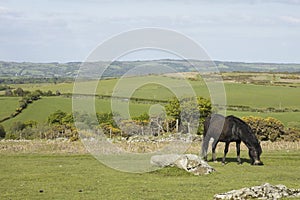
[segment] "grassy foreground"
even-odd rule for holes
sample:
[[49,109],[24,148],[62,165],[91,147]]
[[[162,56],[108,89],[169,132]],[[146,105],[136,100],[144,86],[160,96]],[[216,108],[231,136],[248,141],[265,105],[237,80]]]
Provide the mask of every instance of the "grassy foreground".
[[[267,182],[274,184],[284,184],[288,187],[293,188],[300,188],[300,154],[299,150],[268,150],[263,153],[262,159],[266,165],[262,166],[251,166],[248,162],[247,150],[242,149],[242,156],[245,162],[241,165],[235,164],[235,155],[233,147],[228,156],[229,163],[223,167],[220,163],[210,163],[217,171],[211,175],[199,176],[195,176],[178,169],[172,168],[166,168],[153,172],[141,174],[133,174],[116,171],[105,166],[90,155],[85,153],[70,153],[66,152],[53,154],[47,153],[6,153],[2,152],[0,155],[0,199],[212,199],[213,195],[217,193],[225,192],[229,190],[258,185]],[[217,157],[222,157],[220,149]]]

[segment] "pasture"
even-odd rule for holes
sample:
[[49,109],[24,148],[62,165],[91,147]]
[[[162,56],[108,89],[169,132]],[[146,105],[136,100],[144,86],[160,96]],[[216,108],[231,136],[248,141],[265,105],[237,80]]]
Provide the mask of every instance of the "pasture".
[[0,97],[0,118],[4,118],[5,117],[10,116],[11,113],[13,113],[19,104],[18,102],[20,98],[16,97]]
[[[171,85],[174,90],[182,92],[178,94],[184,95],[184,93],[187,89],[189,83],[195,91],[197,95],[209,98],[209,92],[205,83],[201,78],[196,81],[170,76],[160,76],[150,75],[152,76],[130,77],[119,79],[112,79],[102,80],[98,82],[96,81],[89,81],[79,82],[79,86],[86,89],[96,86],[96,94],[103,95],[110,95],[121,87],[128,88],[134,88],[131,86],[141,84],[134,92],[133,97],[139,98],[156,99],[166,100],[173,96],[174,96],[174,91],[170,91],[166,86]],[[265,108],[269,107],[280,108],[299,108],[300,91],[299,87],[290,87],[283,85],[260,85],[250,84],[228,81],[224,81],[224,83],[227,99],[227,105],[242,105],[257,108]],[[10,85],[15,88],[21,87],[26,90],[33,91],[39,89],[43,91],[49,90],[54,91],[58,90],[62,93],[72,93],[74,84],[71,82],[67,83],[56,83],[26,84]],[[232,76],[232,74],[236,76],[241,75],[238,73],[228,73],[230,74],[224,74],[224,79],[228,76]],[[257,75],[257,79],[263,78],[265,74]],[[248,75],[248,73],[243,73],[243,75]],[[151,82],[148,84],[143,84],[146,82]]]
[[[49,115],[57,110],[60,110],[71,113],[72,111],[72,99],[67,97],[43,97],[43,98],[31,104],[20,114],[14,118],[7,121],[3,122],[3,126],[8,127],[14,122],[19,121],[23,121],[34,120],[38,122],[42,123],[46,122]],[[130,109],[132,116],[138,116],[142,113],[148,110],[150,106],[149,104],[134,103],[130,103]],[[110,100],[102,99],[96,99],[95,106],[97,112],[110,112],[111,104]],[[15,108],[1,107],[6,110],[7,116],[16,109]],[[9,102],[13,105],[18,105],[14,102],[18,102],[18,98],[11,98]],[[126,102],[120,102],[121,106],[125,106]]]
[[[5,151],[6,145],[9,144],[11,149],[14,144],[0,140],[0,187],[1,191],[0,195],[0,199],[206,199],[212,199],[214,194],[224,192],[235,189],[257,185],[267,182],[274,184],[284,184],[290,188],[300,188],[300,164],[299,143],[289,146],[290,143],[284,144],[272,144],[271,148],[277,145],[276,150],[269,148],[269,144],[263,145],[263,150],[262,159],[266,165],[262,166],[251,166],[248,162],[248,157],[246,149],[242,148],[241,155],[244,163],[238,166],[235,161],[235,149],[231,148],[227,157],[228,163],[224,166],[219,163],[208,162],[216,169],[215,173],[209,175],[197,176],[192,175],[182,170],[171,168],[166,168],[152,172],[140,174],[133,174],[116,171],[105,166],[93,157],[85,152],[80,143],[47,144],[47,141],[34,141],[20,145],[15,151],[11,150]],[[201,144],[195,144],[191,151],[197,154]],[[222,154],[222,144],[217,150],[219,159]],[[34,147],[36,151],[31,151]]]
[[[293,87],[270,85],[259,85],[227,82],[225,81],[224,83],[228,105],[242,105],[257,108],[265,108],[269,107],[280,108],[296,108],[300,109],[298,99],[300,99],[300,89],[297,87]],[[172,85],[173,88],[179,91],[182,96],[188,87],[187,82],[194,89],[197,95],[209,98],[209,92],[207,87],[203,80],[195,81],[190,80],[186,81],[182,79],[163,76],[148,76],[146,77],[133,77],[122,79],[115,79],[101,80],[96,89],[96,94],[101,95],[110,95],[114,92],[115,88],[118,84],[125,88],[131,88],[138,83],[142,83],[148,81],[153,83],[140,86],[133,94],[133,97],[140,98],[154,99],[167,100],[174,96],[174,92],[166,88],[163,84],[168,85]],[[72,93],[74,84],[72,83],[68,83],[48,84],[45,83],[41,84],[26,84],[10,85],[15,88],[20,87],[26,90],[33,91],[39,89],[43,91],[49,90],[54,91],[58,90],[62,93]],[[97,86],[97,81],[85,81],[78,84],[83,88],[89,88]]]
[[[239,117],[248,116],[250,115],[267,117],[268,116],[276,118],[280,120],[287,126],[299,126],[300,118],[300,112],[293,112],[290,110],[300,110],[299,102],[300,96],[299,87],[292,87],[273,85],[263,85],[245,84],[237,82],[225,81],[224,85],[225,87],[227,105],[236,106],[247,106],[251,108],[265,109],[269,108],[278,109],[289,109],[289,111],[283,112],[268,112],[246,111],[238,111],[228,110],[226,114],[233,114]],[[82,89],[83,93],[90,93],[89,89],[85,90],[87,88],[91,88],[96,86],[96,94],[101,95],[107,95],[126,96],[126,88],[132,88],[132,97],[153,100],[167,100],[174,96],[174,92],[165,86],[169,85],[180,95],[184,95],[188,89],[189,85],[193,88],[197,95],[210,98],[208,89],[203,80],[195,81],[191,79],[186,81],[181,78],[170,76],[158,76],[152,75],[143,77],[130,77],[122,79],[112,79],[102,80],[98,83],[95,81],[85,81],[78,84]],[[50,113],[52,113],[59,109],[70,113],[72,109],[72,101],[70,97],[42,97],[42,99],[29,105],[20,115],[3,123],[6,128],[15,121],[26,121],[31,119],[40,122],[45,122]],[[26,84],[10,85],[15,88],[20,87],[26,90],[33,91],[39,89],[43,91],[54,91],[58,90],[63,93],[72,93],[73,89],[73,83],[56,83]],[[17,107],[19,98],[15,97],[0,97],[0,101],[1,105],[8,105],[0,107],[0,117],[9,116]],[[142,101],[138,102],[131,101],[130,104],[130,112],[132,116],[138,116],[143,113],[148,111],[152,103]],[[111,103],[108,99],[96,99],[96,110],[100,112],[106,112],[110,111]],[[230,73],[225,76],[231,76],[239,73]],[[119,104],[122,106],[126,105],[126,101]],[[152,82],[149,84],[142,84],[146,82]]]

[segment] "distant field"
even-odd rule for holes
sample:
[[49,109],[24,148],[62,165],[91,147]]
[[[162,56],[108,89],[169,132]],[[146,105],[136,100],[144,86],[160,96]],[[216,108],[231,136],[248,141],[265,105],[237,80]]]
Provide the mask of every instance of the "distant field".
[[71,100],[70,98],[54,97],[43,97],[43,98],[31,104],[20,114],[14,118],[9,120],[2,123],[5,127],[9,127],[13,122],[18,121],[22,121],[35,120],[39,122],[45,122],[48,116],[52,113],[59,109],[67,112],[71,112],[72,108]]
[[300,108],[299,100],[300,98],[300,88],[295,88],[280,86],[269,86],[257,85],[247,84],[229,83],[225,84],[227,99],[227,104],[232,105],[245,105],[253,107],[268,108],[266,107],[283,108]]
[[18,107],[19,103],[19,99],[21,98],[15,97],[0,97],[0,117],[1,119],[5,117],[10,116],[15,110]]
[[[300,108],[299,102],[300,96],[300,88],[281,86],[271,86],[247,84],[225,82],[225,86],[227,98],[227,104],[232,105],[245,105],[253,107],[265,108],[269,107],[280,108]],[[118,84],[125,88],[134,88],[138,83],[142,83],[144,81],[151,81],[154,83],[143,85],[136,90],[133,97],[155,99],[168,99],[174,95],[174,92],[179,92],[179,94],[184,95],[188,88],[185,81],[170,77],[150,76],[148,77],[136,77],[124,79],[127,81],[121,81],[118,79],[112,79],[100,81],[96,91],[97,94],[106,95],[110,95],[118,90],[114,87]],[[73,93],[73,83],[60,83],[58,84],[31,84],[11,85],[14,87],[20,87],[32,91],[39,89],[45,91],[50,90],[54,91],[58,90],[63,93]],[[188,81],[198,95],[209,98],[209,92],[204,82],[200,81]],[[88,81],[79,84],[84,88],[90,88],[95,85],[97,85],[97,81]],[[172,85],[174,91],[170,91],[165,86],[168,85]],[[122,94],[120,91],[118,94]]]
[[[57,110],[62,110],[62,111],[72,113],[72,99],[64,97],[45,97],[29,105],[26,109],[22,111],[22,113],[14,118],[9,120],[2,123],[5,127],[9,127],[13,122],[18,121],[23,121],[34,120],[42,123],[46,121],[49,115]],[[149,109],[150,105],[149,104],[131,103],[129,108],[131,116],[138,116],[145,112]],[[96,99],[96,112],[110,112],[111,104],[110,100]],[[12,98],[10,103],[14,102],[13,100],[17,101],[18,98]],[[126,106],[126,102],[121,102],[120,105],[122,106]],[[9,109],[5,109],[9,115],[11,111]],[[15,108],[11,110],[14,111]],[[2,98],[1,96],[0,102]]]
[[[145,76],[140,77],[133,77],[122,79],[113,79],[103,80],[99,82],[93,81],[80,82],[79,86],[82,90],[76,90],[82,93],[93,93],[88,89],[95,87],[97,95],[111,95],[124,97],[124,101],[119,104],[122,106],[126,105],[127,101],[126,95],[138,98],[158,100],[167,100],[174,96],[176,92],[180,96],[185,96],[191,85],[197,95],[210,98],[209,92],[206,85],[203,81],[194,81],[190,80],[186,81],[177,77],[167,76]],[[293,109],[300,109],[299,99],[300,99],[300,87],[275,86],[271,86],[237,83],[228,81],[224,83],[228,105],[249,106],[253,108],[265,108],[272,107],[276,109],[282,109],[286,108]],[[19,115],[16,118],[3,123],[5,126],[9,126],[12,122],[19,120],[24,121],[31,119],[36,120],[40,122],[44,122],[49,114],[54,112],[59,109],[67,112],[71,112],[72,108],[71,98],[57,97],[42,97],[42,99],[32,104]],[[291,123],[300,123],[300,116],[299,112],[269,113],[246,112],[234,111],[228,111],[228,114],[234,114],[238,116],[250,116],[248,115],[268,117],[269,116],[277,118],[287,125]],[[26,90],[33,91],[39,89],[43,91],[51,90],[55,92],[57,90],[63,93],[73,93],[73,83],[59,83],[57,84],[31,84],[11,85],[16,88],[20,87]],[[0,97],[0,117],[10,115],[18,105],[18,98],[14,98]],[[132,116],[138,116],[144,112],[148,112],[151,104],[143,102],[130,102],[130,112]],[[96,109],[100,112],[106,112],[110,111],[110,101],[106,99],[96,99]],[[228,76],[232,76],[231,72]]]

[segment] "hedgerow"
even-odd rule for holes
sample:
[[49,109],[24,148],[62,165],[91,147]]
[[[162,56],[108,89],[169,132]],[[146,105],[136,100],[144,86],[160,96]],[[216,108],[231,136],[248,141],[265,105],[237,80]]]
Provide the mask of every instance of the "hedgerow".
[[242,121],[243,119],[251,128],[253,132],[257,135],[258,139],[262,141],[266,141],[270,140],[271,141],[282,140],[293,141],[300,140],[300,130],[297,129],[285,128],[283,123],[280,121],[276,119],[271,117],[264,118],[260,117],[249,116],[245,117],[242,117]]

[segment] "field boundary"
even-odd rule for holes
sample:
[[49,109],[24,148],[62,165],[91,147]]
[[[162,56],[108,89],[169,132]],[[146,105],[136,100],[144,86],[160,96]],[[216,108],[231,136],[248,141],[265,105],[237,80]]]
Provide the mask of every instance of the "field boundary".
[[[0,154],[80,154],[90,154],[80,141],[73,142],[63,139],[59,139],[55,140],[0,140]],[[136,153],[146,153],[150,152],[155,151],[169,144],[169,142],[158,142],[154,143],[140,142],[136,142],[120,141],[114,144],[128,151]],[[264,152],[275,151],[300,151],[300,141],[296,142],[291,142],[283,141],[273,142],[265,141],[260,143]],[[187,150],[186,152],[189,153],[199,154],[201,146],[201,142],[193,142]],[[217,152],[222,153],[224,149],[224,144],[220,142],[217,148]],[[228,151],[235,152],[235,143],[231,143]],[[246,151],[248,150],[246,146],[242,144],[241,147],[241,151]]]

